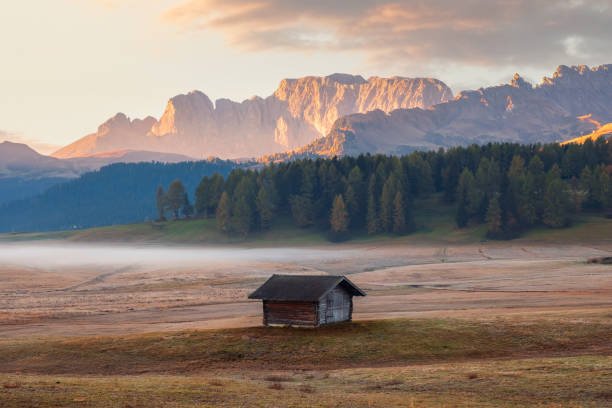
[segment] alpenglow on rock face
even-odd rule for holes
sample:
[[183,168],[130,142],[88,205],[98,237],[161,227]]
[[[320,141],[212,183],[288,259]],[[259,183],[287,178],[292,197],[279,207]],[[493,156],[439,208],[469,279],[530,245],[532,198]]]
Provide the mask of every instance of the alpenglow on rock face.
[[282,80],[277,90],[267,98],[253,97],[240,103],[221,98],[214,103],[203,93],[196,91],[170,98],[163,116],[158,121],[151,117],[141,120],[130,120],[120,113],[102,125],[97,131],[59,150],[53,156],[62,158],[83,156],[108,150],[134,149],[184,154],[196,158],[215,156],[223,158],[253,157],[296,149],[326,135],[337,119],[345,115],[380,110],[387,112],[397,109],[424,108],[452,99],[452,91],[441,81],[429,78],[385,78],[373,77],[366,80],[362,77],[345,74],[335,74],[325,77],[310,77]]
[[266,160],[273,161],[286,159],[290,157],[352,155],[368,152],[373,153],[400,154],[416,150],[425,150],[478,143],[510,141],[520,143],[528,143],[565,141],[598,129],[602,124],[612,122],[612,64],[591,68],[584,66],[559,66],[551,78],[546,77],[535,87],[516,74],[510,84],[459,93],[453,100],[424,109],[400,109],[387,113],[380,111],[348,115],[337,120],[327,136],[293,152],[269,156]]

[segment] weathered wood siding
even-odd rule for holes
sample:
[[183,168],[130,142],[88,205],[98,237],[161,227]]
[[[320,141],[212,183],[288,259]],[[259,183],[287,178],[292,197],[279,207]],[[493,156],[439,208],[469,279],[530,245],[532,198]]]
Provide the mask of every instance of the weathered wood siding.
[[342,287],[338,286],[330,292],[323,298],[321,300],[319,304],[319,310],[318,323],[323,324],[344,321],[351,320],[352,316],[352,296],[345,290]]
[[264,325],[292,325],[315,326],[317,323],[317,304],[313,302],[295,302],[263,301]]

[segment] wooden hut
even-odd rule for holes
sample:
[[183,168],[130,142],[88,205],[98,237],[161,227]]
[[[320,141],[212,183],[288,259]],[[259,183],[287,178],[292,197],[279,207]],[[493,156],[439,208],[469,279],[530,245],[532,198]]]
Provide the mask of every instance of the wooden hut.
[[352,320],[353,296],[365,296],[365,293],[344,276],[326,276],[274,275],[248,297],[252,299],[261,299],[263,303],[263,323],[267,326],[278,326],[282,325],[315,327],[324,324]]

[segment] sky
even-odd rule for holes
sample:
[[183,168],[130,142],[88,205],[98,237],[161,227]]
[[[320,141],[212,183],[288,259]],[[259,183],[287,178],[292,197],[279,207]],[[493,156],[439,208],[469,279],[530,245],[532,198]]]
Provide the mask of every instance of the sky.
[[535,84],[553,73],[558,65],[596,65],[612,63],[612,0],[254,0],[5,0],[0,13],[0,140],[23,141],[44,154],[95,131],[108,118],[121,111],[132,118],[149,116],[160,117],[169,98],[198,88],[212,99],[225,98],[241,101],[253,95],[268,96],[275,90],[281,79],[341,72],[371,76],[435,77],[447,83],[455,92],[508,82],[516,71]]

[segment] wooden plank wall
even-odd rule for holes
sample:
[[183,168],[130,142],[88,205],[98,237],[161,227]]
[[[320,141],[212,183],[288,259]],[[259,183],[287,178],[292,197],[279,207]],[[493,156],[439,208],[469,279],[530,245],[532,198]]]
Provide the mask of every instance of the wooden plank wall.
[[263,301],[264,325],[300,325],[313,326],[317,324],[317,304],[313,302],[291,302]]
[[318,320],[319,324],[323,324],[349,320],[349,322],[352,318],[352,296],[341,287],[337,287],[322,299],[319,304],[319,313]]

